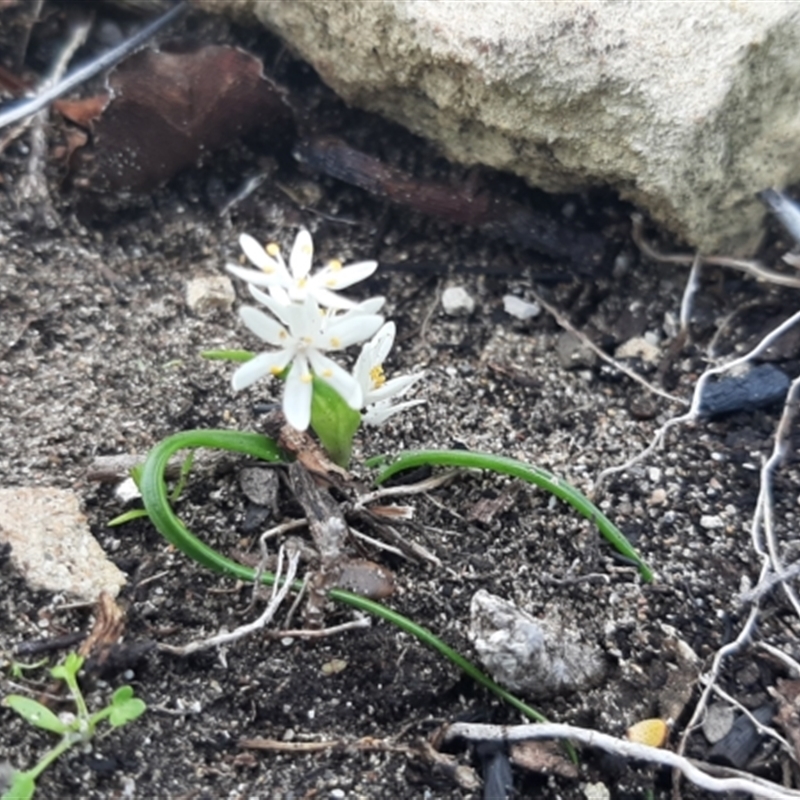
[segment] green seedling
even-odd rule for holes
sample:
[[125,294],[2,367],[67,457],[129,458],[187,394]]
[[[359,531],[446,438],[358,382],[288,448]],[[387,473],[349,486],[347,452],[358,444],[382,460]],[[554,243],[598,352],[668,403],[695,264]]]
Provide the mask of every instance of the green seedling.
[[76,718],[70,722],[64,721],[45,706],[32,698],[19,695],[8,695],[2,700],[3,704],[17,713],[33,726],[60,735],[62,740],[44,755],[35,766],[28,770],[14,773],[11,785],[3,794],[1,800],[27,800],[33,796],[39,775],[73,746],[87,742],[93,738],[100,723],[106,720],[112,728],[118,728],[138,718],[147,708],[141,699],[134,697],[134,689],[129,686],[122,686],[114,692],[108,705],[97,712],[90,713],[78,683],[77,676],[85,659],[74,653],[70,653],[63,663],[50,670],[52,677],[66,682],[76,707]]
[[46,665],[48,660],[47,658],[43,658],[43,659],[32,664],[27,664],[13,660],[8,663],[8,667],[11,677],[18,679],[24,678],[24,672],[39,669]]

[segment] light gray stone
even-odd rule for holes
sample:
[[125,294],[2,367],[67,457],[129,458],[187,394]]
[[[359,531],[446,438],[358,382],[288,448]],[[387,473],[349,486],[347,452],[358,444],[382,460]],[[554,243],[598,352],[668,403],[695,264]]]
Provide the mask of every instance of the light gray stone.
[[125,575],[109,560],[89,529],[86,518],[80,510],[78,497],[70,491],[48,487],[22,487],[0,490],[0,543],[11,544],[11,560],[33,589],[64,593],[86,602],[96,602],[102,590],[115,597],[126,580]]
[[445,0],[197,0],[211,12],[226,8],[243,18],[255,16],[287,42],[348,103],[383,114],[440,145],[447,157],[466,164],[480,163],[517,174],[547,191],[562,192],[593,185],[609,185],[648,211],[652,217],[703,250],[749,253],[759,240],[765,210],[753,194],[770,186],[782,187],[800,179],[800,58],[800,5],[790,0],[727,3],[645,2],[634,0],[569,0],[562,2],[469,2]]
[[579,631],[571,627],[555,613],[537,619],[513,604],[484,590],[479,590],[472,598],[470,609],[470,626],[468,634],[487,670],[498,683],[514,691],[523,691],[535,697],[547,696],[594,686],[602,681],[606,673],[606,665],[602,652],[597,648],[581,642]]
[[452,317],[463,316],[468,316],[473,313],[475,306],[475,301],[463,287],[455,286],[444,290],[441,298],[443,310],[447,315]]
[[509,314],[523,321],[537,317],[541,314],[541,306],[536,302],[530,302],[516,296],[508,294],[503,297],[504,310]]
[[187,305],[191,311],[200,315],[206,314],[217,309],[227,312],[231,311],[236,295],[232,283],[226,275],[214,275],[197,277],[188,281],[186,287],[186,295]]

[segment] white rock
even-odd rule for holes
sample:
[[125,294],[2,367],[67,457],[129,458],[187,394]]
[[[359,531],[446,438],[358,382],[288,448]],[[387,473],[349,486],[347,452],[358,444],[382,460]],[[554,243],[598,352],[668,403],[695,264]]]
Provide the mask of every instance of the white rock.
[[127,504],[137,499],[141,498],[141,493],[132,477],[128,477],[115,487],[114,493],[115,497],[123,504]]
[[714,744],[722,739],[730,730],[734,724],[735,714],[734,709],[726,703],[714,703],[709,706],[703,719],[702,728],[705,737],[709,743]]
[[449,316],[468,316],[473,313],[475,306],[475,301],[463,287],[456,286],[445,289],[442,295],[441,301],[444,312]]
[[541,314],[541,306],[535,302],[529,302],[513,295],[505,295],[503,298],[504,310],[509,314],[521,320],[526,320],[537,317]]
[[192,312],[199,314],[205,314],[216,309],[227,311],[231,310],[236,297],[232,282],[224,275],[214,275],[195,278],[188,281],[186,287],[186,299],[187,305]]
[[606,673],[606,665],[601,650],[580,642],[580,633],[555,614],[539,619],[534,617],[507,601],[480,589],[472,598],[470,609],[470,626],[468,634],[487,670],[498,683],[514,691],[524,691],[537,698],[594,686],[602,681]]
[[449,158],[466,164],[481,163],[521,175],[532,184],[556,193],[591,185],[608,184],[704,252],[738,250],[742,255],[756,246],[765,212],[754,192],[772,186],[781,188],[800,179],[800,118],[796,99],[800,93],[800,6],[792,0],[688,4],[682,0],[598,2],[594,0],[491,2],[404,0],[344,3],[339,0],[198,0],[211,12],[227,7],[244,19],[253,14],[297,51],[347,103],[381,113],[437,143]]
[[603,782],[586,783],[583,788],[586,800],[610,800],[611,794],[607,786]]
[[714,530],[724,528],[725,524],[724,520],[718,515],[702,515],[700,519],[700,527],[706,530]]
[[661,359],[661,349],[643,337],[633,337],[618,346],[614,355],[616,359],[639,358],[646,363],[655,364]]
[[47,487],[23,487],[11,489],[0,489],[0,543],[9,543],[11,547],[11,560],[33,589],[45,589],[56,593],[65,592],[85,602],[95,602],[102,590],[115,597],[126,580],[125,576],[108,558],[89,530],[86,517],[81,513],[77,496],[70,491]]

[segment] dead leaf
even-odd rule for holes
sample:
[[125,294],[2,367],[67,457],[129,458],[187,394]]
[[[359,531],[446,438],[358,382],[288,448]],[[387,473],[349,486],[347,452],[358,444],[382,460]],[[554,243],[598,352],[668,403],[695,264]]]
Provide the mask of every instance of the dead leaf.
[[110,75],[107,83],[113,97],[94,124],[93,143],[77,153],[75,185],[97,191],[122,190],[142,192],[151,190],[208,153],[226,145],[257,126],[266,126],[282,131],[291,121],[290,112],[278,87],[264,75],[261,62],[253,56],[233,47],[209,45],[193,52],[160,52],[145,50],[130,57]]
[[58,100],[53,103],[53,108],[65,118],[80,127],[91,130],[94,122],[98,119],[109,103],[111,98],[109,94],[102,94],[91,97],[75,100]]
[[124,633],[125,625],[125,616],[123,611],[109,593],[104,591],[100,593],[96,611],[97,616],[92,630],[79,649],[79,655],[86,657],[93,655],[97,656],[101,664],[107,655],[112,645],[116,644]]
[[543,741],[527,741],[512,744],[510,750],[510,757],[512,764],[536,773],[557,775],[568,778],[576,779],[579,774],[577,766],[565,756],[563,748],[559,743]]

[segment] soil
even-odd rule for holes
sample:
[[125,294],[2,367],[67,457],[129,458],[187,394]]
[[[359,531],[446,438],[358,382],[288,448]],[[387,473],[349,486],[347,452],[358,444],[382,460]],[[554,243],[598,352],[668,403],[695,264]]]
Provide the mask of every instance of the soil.
[[[683,410],[599,362],[566,369],[557,352],[564,333],[547,312],[523,322],[503,312],[503,296],[541,294],[606,351],[645,333],[661,347],[658,361],[626,363],[679,397],[688,398],[714,343],[717,356],[746,351],[768,328],[794,311],[794,295],[734,272],[706,268],[696,297],[689,342],[670,351],[688,270],[643,259],[629,238],[629,207],[605,193],[547,199],[510,177],[480,172],[484,185],[546,212],[565,225],[601,233],[608,245],[606,262],[588,271],[383,202],[358,189],[301,170],[285,149],[257,132],[143,197],[100,196],[64,189],[58,163],[48,164],[46,178],[59,222],[54,229],[43,225],[35,205],[16,202],[30,147],[24,135],[2,153],[0,200],[0,472],[3,486],[62,487],[79,493],[96,539],[129,579],[118,599],[126,614],[124,644],[113,663],[85,670],[89,707],[102,705],[116,686],[129,682],[149,706],[141,719],[62,758],[39,779],[37,798],[132,798],[479,798],[419,755],[419,743],[447,721],[520,722],[520,716],[417,641],[385,623],[314,641],[269,639],[257,633],[225,648],[181,658],[157,651],[154,642],[179,645],[253,618],[250,587],[207,571],[172,549],[146,519],[112,529],[107,522],[126,509],[110,485],[87,481],[87,468],[98,454],[145,453],[161,439],[179,430],[220,428],[260,431],[263,407],[279,399],[281,384],[265,382],[238,394],[230,388],[231,365],[201,359],[201,349],[258,347],[231,310],[197,315],[186,306],[187,280],[224,274],[224,262],[239,259],[239,233],[289,246],[301,224],[312,230],[318,260],[376,258],[381,264],[375,276],[349,291],[354,298],[384,294],[399,335],[389,367],[397,373],[426,370],[416,395],[427,402],[358,435],[353,470],[366,483],[375,475],[361,465],[365,456],[422,448],[467,448],[506,455],[547,468],[590,494],[600,471],[636,455],[665,420]],[[565,625],[603,652],[609,670],[601,686],[529,701],[549,718],[620,735],[641,719],[669,717],[674,747],[698,696],[697,672],[708,669],[716,649],[738,634],[749,611],[739,594],[757,581],[761,563],[749,540],[762,460],[770,454],[781,403],[677,428],[649,459],[610,480],[596,501],[638,548],[657,578],[647,585],[573,509],[530,486],[488,474],[465,473],[455,483],[412,498],[417,523],[405,533],[440,556],[440,569],[368,548],[365,555],[395,571],[397,590],[383,602],[434,632],[468,658],[477,659],[467,635],[472,595],[485,588],[538,616],[557,609]],[[265,59],[271,73],[302,102],[305,128],[348,134],[349,141],[420,177],[463,182],[467,172],[442,160],[431,146],[380,119],[346,107],[267,35],[192,12],[171,33],[193,40],[234,43]],[[256,538],[237,476],[246,462],[231,458],[194,471],[178,508],[188,527],[223,553],[252,549]],[[7,558],[0,568],[0,649],[9,660],[20,643],[91,630],[95,609],[70,605],[69,598],[31,590]],[[514,769],[516,797],[583,798],[600,781],[614,798],[671,795],[671,773],[583,750],[578,780]],[[719,684],[743,706],[758,709],[787,670],[754,645],[726,663]],[[798,468],[793,456],[775,478],[775,525],[786,563],[797,557]],[[31,729],[7,709],[0,709],[0,759],[25,768],[52,744],[52,735]],[[756,638],[797,657],[797,620],[779,593],[764,601]],[[243,747],[240,740],[260,737],[296,742],[341,741],[323,753],[263,752]],[[745,765],[751,771],[781,782],[787,758],[766,738]],[[449,318],[439,302],[443,288],[461,285],[477,301],[474,314]],[[221,217],[220,201],[264,169],[272,176]],[[794,375],[797,343],[783,341],[767,357]],[[365,736],[415,748],[417,752],[348,747]],[[705,759],[711,747],[699,730],[689,740],[688,754]],[[286,492],[267,528],[298,513]],[[474,751],[465,744],[451,750],[458,762],[481,769]],[[281,187],[317,197],[312,210],[301,209]],[[686,671],[679,640],[696,652],[700,666]],[[330,605],[327,626],[352,618],[347,608]],[[773,235],[763,258],[776,267],[781,244]],[[485,516],[473,513],[494,499],[498,508]],[[683,797],[705,796],[684,780]],[[652,229],[665,250],[675,245]],[[326,675],[335,659],[345,668]],[[248,297],[239,284],[237,306]]]

